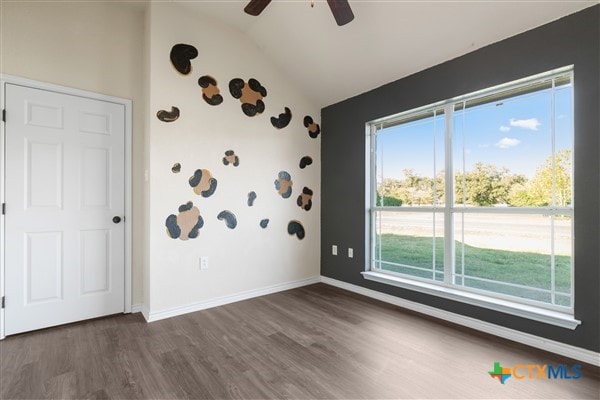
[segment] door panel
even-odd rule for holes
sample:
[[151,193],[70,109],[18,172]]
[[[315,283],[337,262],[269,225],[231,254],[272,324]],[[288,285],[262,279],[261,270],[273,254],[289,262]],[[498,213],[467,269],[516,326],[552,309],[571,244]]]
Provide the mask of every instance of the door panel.
[[27,125],[29,125],[50,128],[63,129],[63,123],[64,111],[62,107],[49,104],[37,103],[39,102],[25,100],[26,113],[25,120]]
[[124,223],[112,223],[113,216],[124,216],[125,159],[124,154],[125,106],[119,104],[10,84],[6,84],[6,173],[5,264],[6,287],[5,331],[7,335],[124,311]]
[[26,276],[26,304],[30,305],[35,303],[62,300],[63,267],[62,256],[62,236],[61,232],[45,232],[41,233],[26,233],[26,252],[25,256]]
[[111,118],[110,114],[97,114],[86,112],[81,112],[80,115],[80,132],[107,135],[112,135],[111,126]]
[[110,265],[109,261],[110,245],[110,230],[88,230],[81,232],[81,275],[82,279],[81,284],[82,294],[87,294],[101,292],[105,292],[110,290]]
[[49,207],[62,208],[62,204],[63,182],[62,181],[63,151],[61,143],[47,143],[32,141],[26,141],[27,152],[26,157],[25,174],[27,197],[27,205],[29,209],[39,207]]
[[110,161],[109,150],[104,148],[91,148],[87,147],[83,149],[82,166],[81,170],[82,174],[81,191],[82,207],[97,207],[110,208]]

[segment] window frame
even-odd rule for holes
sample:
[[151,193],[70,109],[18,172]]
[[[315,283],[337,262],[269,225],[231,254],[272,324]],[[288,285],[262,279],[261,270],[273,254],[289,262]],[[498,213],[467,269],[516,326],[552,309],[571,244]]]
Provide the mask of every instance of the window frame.
[[[469,206],[465,204],[455,204],[453,140],[454,118],[457,104],[462,103],[462,111],[467,107],[467,102],[471,102],[476,106],[483,103],[483,99],[509,93],[515,90],[515,94],[526,85],[542,84],[550,79],[554,89],[556,79],[563,76],[569,76],[572,93],[574,89],[574,69],[572,65],[543,73],[427,105],[371,121],[366,124],[366,176],[368,180],[366,184],[366,262],[363,274],[365,278],[493,309],[498,309],[498,305],[506,312],[574,329],[580,322],[573,318],[575,306],[574,277],[575,264],[574,239],[574,197],[568,207],[547,206],[535,207],[491,207]],[[529,214],[550,216],[565,215],[571,219],[571,298],[570,307],[469,287],[456,283],[456,272],[454,219],[458,216],[472,214],[508,215]],[[431,206],[404,207],[377,205],[377,152],[376,145],[378,129],[399,125],[418,118],[418,114],[436,116],[435,111],[444,110],[444,145],[445,203]],[[376,259],[377,227],[376,220],[378,213],[391,212],[434,213],[444,213],[444,281],[423,278],[377,268],[377,263],[382,261]],[[555,123],[554,96],[552,96],[552,155],[556,155],[555,142]],[[571,139],[572,160],[571,169],[571,192],[574,196],[574,133]],[[554,283],[554,268],[551,268],[551,285],[549,291],[553,300],[556,290]],[[554,241],[552,240],[552,259],[554,256]],[[551,224],[551,238],[554,234],[554,228]],[[433,277],[437,276],[432,266]],[[570,107],[574,109],[573,100]]]

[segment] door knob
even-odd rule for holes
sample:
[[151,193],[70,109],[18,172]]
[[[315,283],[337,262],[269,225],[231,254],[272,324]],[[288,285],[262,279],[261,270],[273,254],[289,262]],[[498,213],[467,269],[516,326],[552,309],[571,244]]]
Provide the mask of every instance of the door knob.
[[116,224],[120,223],[121,221],[121,217],[117,216],[114,216],[112,219],[112,221]]

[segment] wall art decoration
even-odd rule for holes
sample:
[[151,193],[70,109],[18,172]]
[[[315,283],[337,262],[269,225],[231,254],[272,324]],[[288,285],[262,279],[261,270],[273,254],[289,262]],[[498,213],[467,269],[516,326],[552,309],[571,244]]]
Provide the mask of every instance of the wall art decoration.
[[223,164],[226,166],[231,164],[235,167],[239,166],[239,158],[235,153],[233,150],[226,150],[225,155],[222,160]]
[[229,86],[230,93],[234,98],[239,99],[242,104],[241,107],[245,115],[252,117],[263,112],[265,109],[265,105],[262,99],[267,96],[267,90],[261,85],[259,81],[253,78],[249,79],[247,83],[243,80],[239,78],[235,78],[230,81]]
[[252,191],[248,193],[247,205],[251,207],[251,205],[252,207],[254,202],[257,197],[256,193],[253,191]]
[[179,173],[181,170],[181,165],[180,163],[176,163],[172,166],[171,171],[174,173]]
[[218,87],[217,82],[212,76],[206,75],[199,78],[198,83],[202,90],[202,96],[205,101],[210,105],[215,106],[220,104],[223,102],[223,98],[220,93],[220,89]]
[[199,229],[203,228],[204,222],[197,207],[196,208],[191,201],[178,207],[178,215],[171,214],[167,218],[165,224],[167,229],[167,233],[170,238],[184,240],[193,239],[197,238],[199,234]]
[[216,190],[217,186],[217,180],[213,178],[210,171],[205,169],[197,169],[194,173],[189,179],[189,183],[192,188],[196,194],[206,198],[212,196]]
[[301,240],[305,237],[305,231],[300,221],[294,220],[293,220],[288,223],[287,230],[289,235],[296,235],[297,238]]
[[224,220],[226,224],[226,226],[230,229],[235,229],[237,225],[237,221],[236,217],[231,211],[227,210],[223,210],[218,214],[217,219],[220,220]]
[[297,199],[297,205],[301,208],[307,211],[311,209],[312,205],[312,201],[313,191],[307,187],[303,187],[302,194],[299,195]]
[[285,171],[280,171],[278,175],[278,179],[274,181],[275,188],[278,192],[278,194],[282,196],[282,198],[286,199],[290,197],[292,192],[292,188],[293,182],[289,173]]
[[301,169],[303,169],[312,164],[313,161],[311,157],[307,156],[303,156],[305,157],[302,157],[299,163],[300,170]]
[[263,229],[267,228],[267,227],[269,223],[269,219],[262,219],[259,224],[262,229],[263,227]]
[[320,128],[319,124],[315,123],[312,117],[309,116],[305,116],[303,122],[305,127],[308,128],[308,132],[310,137],[314,139],[316,139],[320,133]]
[[186,75],[190,73],[192,69],[191,64],[191,60],[196,58],[198,55],[198,51],[194,46],[186,44],[177,44],[172,47],[170,54],[170,59],[173,65],[178,72],[184,75]]
[[271,123],[275,128],[280,129],[287,127],[291,120],[292,116],[291,110],[287,107],[284,108],[284,113],[280,113],[278,117],[271,117]]
[[180,111],[178,107],[172,106],[170,111],[163,110],[159,110],[156,115],[159,120],[163,122],[172,122],[178,119],[180,115]]

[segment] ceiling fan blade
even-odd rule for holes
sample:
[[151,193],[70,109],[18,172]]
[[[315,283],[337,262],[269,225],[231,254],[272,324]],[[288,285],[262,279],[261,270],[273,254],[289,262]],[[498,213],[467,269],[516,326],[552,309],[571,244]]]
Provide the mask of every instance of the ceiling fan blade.
[[350,22],[354,19],[354,15],[350,6],[347,0],[327,0],[335,19],[338,26],[342,26]]
[[262,13],[263,10],[268,6],[271,1],[272,0],[252,0],[245,6],[244,11],[248,14],[253,16],[257,16]]

